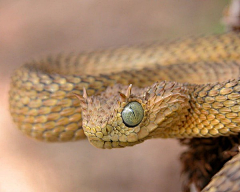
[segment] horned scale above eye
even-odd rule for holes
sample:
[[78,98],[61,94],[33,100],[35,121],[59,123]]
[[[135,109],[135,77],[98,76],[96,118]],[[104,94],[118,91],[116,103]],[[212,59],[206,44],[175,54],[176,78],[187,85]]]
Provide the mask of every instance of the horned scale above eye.
[[134,127],[138,125],[142,120],[144,116],[144,112],[143,108],[140,103],[139,103],[135,101],[133,102],[131,102],[126,105],[121,114],[122,116],[123,121],[126,126],[130,127]]

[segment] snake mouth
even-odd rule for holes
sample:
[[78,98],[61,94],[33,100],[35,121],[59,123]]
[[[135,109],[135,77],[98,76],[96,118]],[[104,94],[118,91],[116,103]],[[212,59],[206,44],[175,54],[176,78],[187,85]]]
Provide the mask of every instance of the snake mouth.
[[109,140],[111,141],[105,141],[99,138],[93,137],[89,137],[88,139],[91,144],[95,147],[103,149],[121,148],[123,148],[129,146],[133,146],[137,144],[141,143],[145,140],[140,140],[133,142],[127,142],[115,141]]
[[105,141],[99,138],[93,137],[89,137],[88,139],[91,144],[95,147],[105,149],[120,148],[125,147],[119,144],[122,142],[116,141]]

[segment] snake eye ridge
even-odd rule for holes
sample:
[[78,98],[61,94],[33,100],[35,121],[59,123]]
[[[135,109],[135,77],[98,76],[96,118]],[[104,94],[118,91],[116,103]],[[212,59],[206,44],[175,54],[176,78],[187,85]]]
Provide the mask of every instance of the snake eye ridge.
[[122,119],[124,123],[127,127],[134,127],[141,123],[142,120],[144,116],[144,112],[143,108],[141,104],[135,101],[127,104],[124,108],[121,114],[122,118]]

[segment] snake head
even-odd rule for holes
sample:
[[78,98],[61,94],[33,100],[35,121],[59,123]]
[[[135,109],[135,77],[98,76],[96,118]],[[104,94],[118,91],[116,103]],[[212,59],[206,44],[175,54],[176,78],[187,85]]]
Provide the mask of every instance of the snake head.
[[176,110],[182,112],[182,109],[187,100],[183,93],[184,91],[178,84],[168,84],[165,82],[161,82],[147,88],[135,88],[130,85],[129,87],[118,85],[109,88],[100,95],[82,98],[82,108],[83,126],[84,132],[91,144],[99,148],[112,148],[130,146],[140,143],[147,139],[158,136],[156,134],[160,135],[160,137],[167,137],[163,134],[159,134],[158,128],[163,127],[162,129],[167,128],[163,126],[176,114]]

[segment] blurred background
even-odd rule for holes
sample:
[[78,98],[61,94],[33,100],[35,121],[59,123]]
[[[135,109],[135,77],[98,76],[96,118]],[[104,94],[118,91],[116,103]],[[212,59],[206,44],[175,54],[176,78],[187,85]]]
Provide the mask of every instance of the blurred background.
[[8,93],[11,73],[18,67],[30,59],[60,52],[79,52],[85,50],[101,49],[116,46],[182,37],[205,34],[220,33],[224,31],[221,23],[222,13],[229,1],[221,0],[204,1],[200,0],[130,0],[80,0],[64,0],[52,1],[44,0],[38,1],[16,0],[0,0],[0,85],[1,89],[0,102],[0,191],[7,192],[17,191],[32,192],[50,192],[55,191],[62,192],[69,191],[100,192],[112,191],[116,192],[129,191],[164,191],[175,192],[181,190],[180,168],[179,157],[184,148],[180,146],[176,140],[164,140],[160,139],[150,140],[136,146],[122,149],[104,150],[94,148],[86,141],[52,144],[35,141],[23,135],[12,122],[8,109]]

